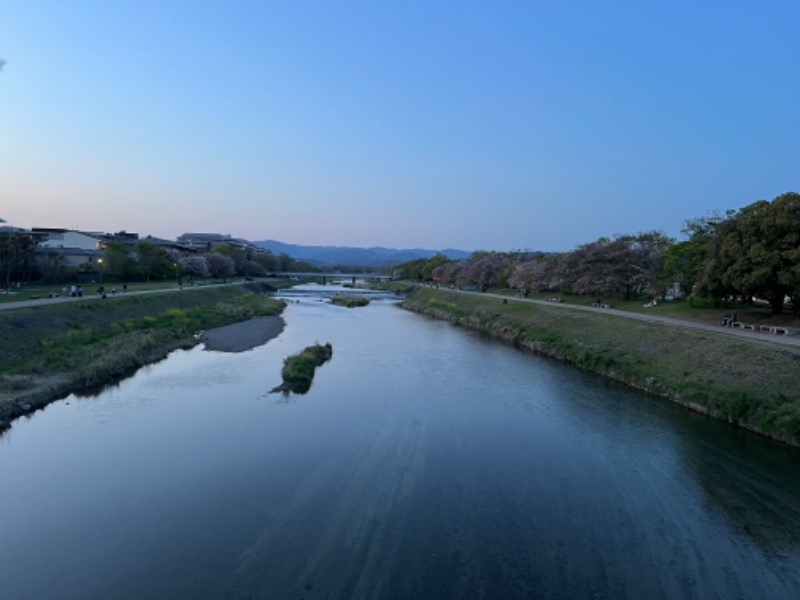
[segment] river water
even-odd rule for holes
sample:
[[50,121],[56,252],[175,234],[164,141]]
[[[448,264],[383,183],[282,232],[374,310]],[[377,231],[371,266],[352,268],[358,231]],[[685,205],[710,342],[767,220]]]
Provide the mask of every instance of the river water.
[[[348,309],[305,298],[288,305],[284,333],[264,346],[236,355],[196,349],[177,352],[95,397],[70,397],[17,422],[0,439],[0,599],[513,599],[517,598],[700,599],[800,598],[800,453],[565,366],[460,329],[401,310],[391,301],[374,301],[366,308]],[[282,359],[315,342],[332,342],[334,358],[318,369],[311,391],[304,395],[265,394],[279,383]]]

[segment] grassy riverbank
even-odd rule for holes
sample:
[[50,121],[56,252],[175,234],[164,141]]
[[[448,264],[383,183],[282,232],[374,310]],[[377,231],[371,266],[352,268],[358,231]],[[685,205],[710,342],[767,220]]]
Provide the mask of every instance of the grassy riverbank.
[[800,349],[768,345],[686,328],[632,320],[617,316],[517,302],[420,287],[414,288],[403,303],[406,308],[487,333],[526,349],[554,357],[682,404],[691,408],[796,446],[800,446],[800,387],[797,383],[797,374],[800,369]]
[[94,388],[118,379],[144,365],[161,359],[174,349],[190,347],[197,343],[196,332],[260,316],[280,314],[284,303],[267,295],[265,286],[255,283],[242,286],[225,286],[157,294],[121,296],[16,309],[0,312],[0,422],[31,411],[71,392]]

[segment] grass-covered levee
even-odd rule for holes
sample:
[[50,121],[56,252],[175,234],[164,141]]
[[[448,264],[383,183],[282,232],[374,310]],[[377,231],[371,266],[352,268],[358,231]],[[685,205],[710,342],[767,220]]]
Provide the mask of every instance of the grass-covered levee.
[[268,288],[257,283],[245,285],[222,286],[164,293],[91,299],[74,302],[59,302],[35,307],[0,310],[0,425],[21,414],[29,412],[71,392],[94,388],[126,376],[142,366],[162,359],[175,349],[190,347],[198,343],[196,332],[261,316],[281,314],[286,304],[266,293]]
[[494,297],[417,287],[409,292],[403,303],[405,308],[490,334],[522,348],[566,361],[578,367],[598,373],[712,416],[796,446],[800,444],[800,348],[767,343],[684,327],[636,320],[614,315],[500,299]]

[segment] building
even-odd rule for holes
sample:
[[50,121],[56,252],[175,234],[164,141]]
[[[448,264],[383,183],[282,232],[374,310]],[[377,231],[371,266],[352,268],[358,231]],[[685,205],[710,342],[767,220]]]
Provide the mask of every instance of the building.
[[177,238],[177,243],[186,248],[201,252],[209,252],[215,245],[224,244],[234,249],[240,250],[246,253],[248,257],[272,254],[268,249],[259,247],[247,240],[240,238],[234,238],[228,234],[206,233],[185,233]]
[[43,248],[65,248],[87,250],[101,250],[104,239],[104,234],[96,232],[84,232],[72,230],[55,228],[32,228],[31,233],[38,245]]
[[104,250],[91,250],[80,248],[48,247],[39,245],[34,250],[38,262],[44,273],[60,272],[64,270],[91,271],[100,271]]
[[58,228],[32,228],[30,232],[36,244],[34,251],[39,268],[46,279],[61,278],[68,272],[83,274],[83,278],[92,278],[97,277],[102,265],[102,258],[104,254],[104,238],[105,234],[97,232],[87,232]]
[[235,247],[240,247],[238,241],[227,234],[209,233],[185,233],[177,238],[177,243],[186,248],[202,252],[210,251],[212,247],[219,244],[223,244]]

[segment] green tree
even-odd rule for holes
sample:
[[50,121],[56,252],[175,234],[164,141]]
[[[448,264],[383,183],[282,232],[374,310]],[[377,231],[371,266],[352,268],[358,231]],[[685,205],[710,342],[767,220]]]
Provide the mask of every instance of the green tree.
[[423,279],[423,271],[427,263],[427,259],[420,258],[404,262],[395,266],[394,271],[397,277],[401,279],[415,280],[419,281]]
[[137,270],[137,263],[130,254],[126,246],[117,242],[111,242],[106,245],[104,254],[102,258],[102,271],[104,275],[116,280],[129,279],[135,277]]
[[714,236],[709,245],[709,258],[703,276],[703,288],[714,295],[733,293],[749,298],[756,296],[768,301],[774,314],[781,314],[786,296],[800,299],[800,194],[789,192],[777,197],[771,201],[760,200],[743,208],[716,226]]
[[251,260],[248,252],[241,248],[231,246],[227,244],[222,243],[212,246],[211,252],[230,258],[234,264],[234,273],[242,275],[247,274],[247,263]]
[[33,243],[30,236],[11,231],[0,233],[0,269],[1,281],[5,287],[9,286],[12,280],[22,281],[30,279],[35,269],[36,265]]
[[708,259],[709,245],[715,234],[716,227],[723,219],[718,213],[712,213],[710,215],[685,221],[682,232],[687,239],[670,245],[666,251],[664,266],[664,274],[669,283],[678,283],[685,294],[694,294],[696,283],[700,280]]
[[421,270],[421,278],[426,281],[430,281],[435,278],[434,274],[438,268],[451,261],[443,254],[441,253],[437,253],[427,260]]
[[0,269],[2,269],[2,281],[6,289],[10,286],[11,274],[13,263],[15,236],[10,233],[2,233],[0,236]]
[[255,256],[255,261],[269,273],[274,273],[281,270],[281,262],[278,256],[271,253],[263,253]]
[[41,248],[38,256],[39,260],[38,262],[41,275],[42,281],[47,283],[62,282],[66,280],[68,271],[65,264],[64,256],[55,249],[51,248]]
[[136,251],[138,258],[138,265],[139,271],[147,280],[167,278],[175,274],[175,267],[166,250],[160,246],[144,240],[137,243],[136,247]]

